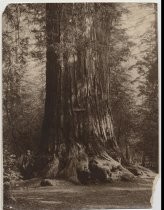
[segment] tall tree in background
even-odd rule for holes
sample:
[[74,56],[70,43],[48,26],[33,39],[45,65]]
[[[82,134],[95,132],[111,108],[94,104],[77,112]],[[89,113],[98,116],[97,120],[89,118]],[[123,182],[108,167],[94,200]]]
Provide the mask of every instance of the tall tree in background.
[[[45,61],[44,57],[45,51],[43,24],[45,23],[44,16],[40,14],[37,10],[44,11],[44,5],[36,4],[38,5],[16,4],[10,4],[6,9],[3,15],[3,113],[4,133],[3,131],[4,139],[4,143],[10,145],[11,151],[19,155],[25,152],[28,149],[36,150],[37,140],[39,135],[40,123],[42,116],[43,98],[42,94],[44,85],[44,80],[41,79],[41,75],[42,71],[45,67]],[[35,80],[35,83],[32,81]]]
[[4,21],[8,22],[4,25],[3,34],[3,71],[4,87],[3,91],[4,97],[3,104],[5,112],[4,113],[4,123],[8,123],[9,127],[5,126],[4,134],[6,141],[8,138],[8,143],[10,142],[11,147],[20,150],[22,149],[19,147],[17,135],[20,131],[19,126],[21,127],[20,120],[21,122],[21,117],[23,112],[22,108],[21,91],[21,80],[25,72],[25,68],[26,64],[27,47],[28,43],[28,37],[22,37],[22,27],[20,23],[20,19],[22,10],[22,7],[18,5],[14,5],[6,9],[5,16],[3,16]]
[[140,119],[140,127],[139,125],[140,133],[140,137],[142,141],[140,149],[144,151],[143,161],[143,165],[151,168],[158,171],[158,160],[159,156],[158,149],[158,50],[157,27],[157,13],[156,15],[157,10],[156,3],[150,6],[153,7],[153,12],[154,18],[148,31],[142,36],[141,43],[142,47],[145,46],[142,52],[142,58],[137,61],[135,67],[137,67],[139,75],[138,79],[139,83],[138,90],[139,88],[139,93],[138,97],[142,100],[138,108],[138,115]]

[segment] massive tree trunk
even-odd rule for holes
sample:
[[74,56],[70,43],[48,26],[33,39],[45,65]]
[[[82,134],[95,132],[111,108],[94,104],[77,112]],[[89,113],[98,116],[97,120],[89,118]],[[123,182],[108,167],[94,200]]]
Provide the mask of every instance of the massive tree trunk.
[[[102,181],[109,180],[126,176],[132,178],[132,174],[124,168],[116,161],[110,157],[115,152],[115,159],[121,155],[116,139],[114,135],[112,114],[110,108],[110,93],[109,89],[110,77],[110,71],[108,66],[104,66],[104,59],[108,59],[108,52],[101,50],[99,54],[98,49],[100,47],[95,44],[90,47],[85,47],[73,53],[69,50],[59,53],[59,47],[62,41],[61,26],[61,14],[63,14],[63,4],[46,4],[46,21],[47,43],[46,87],[45,115],[44,118],[42,131],[41,152],[48,157],[49,155],[53,158],[47,161],[48,166],[44,167],[46,176],[64,178],[76,182],[87,183],[88,180],[98,180]],[[86,37],[91,43],[96,43],[96,40],[100,38],[102,31],[98,32],[91,16],[86,17],[86,26],[87,30]]]

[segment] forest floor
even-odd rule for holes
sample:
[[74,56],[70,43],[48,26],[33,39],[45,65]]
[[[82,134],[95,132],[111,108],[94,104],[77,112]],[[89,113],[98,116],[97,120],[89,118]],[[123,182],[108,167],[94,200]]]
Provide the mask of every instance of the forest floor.
[[[87,186],[81,185],[74,185],[68,182],[60,180],[52,180],[54,186],[49,186],[43,187],[39,186],[41,180],[35,179],[22,183],[13,189],[13,194],[16,199],[16,203],[11,206],[10,205],[10,209],[19,210],[61,210],[76,209],[74,210],[83,209],[104,209],[127,208],[151,208],[150,199],[151,199],[152,191],[153,179],[138,179],[132,182],[116,182],[104,184],[91,185]],[[3,208],[5,210],[8,208]]]

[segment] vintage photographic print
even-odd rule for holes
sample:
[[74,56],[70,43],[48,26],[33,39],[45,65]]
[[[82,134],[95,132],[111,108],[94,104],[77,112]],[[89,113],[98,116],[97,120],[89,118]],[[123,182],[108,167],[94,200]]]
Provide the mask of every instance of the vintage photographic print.
[[17,3],[9,4],[5,9],[2,16],[2,76],[3,90],[2,94],[3,100],[3,210],[52,210],[109,209],[146,209],[152,207],[151,199],[153,192],[153,183],[159,172],[159,115],[158,88],[159,84],[158,75],[158,36],[157,3],[114,3],[110,2],[104,3],[97,2],[87,3],[61,3]]

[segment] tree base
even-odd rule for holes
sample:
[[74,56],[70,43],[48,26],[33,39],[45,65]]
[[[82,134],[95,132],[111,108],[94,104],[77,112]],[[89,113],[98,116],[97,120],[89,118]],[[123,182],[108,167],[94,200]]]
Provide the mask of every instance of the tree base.
[[86,184],[101,182],[112,182],[121,180],[124,181],[131,181],[135,179],[135,177],[147,178],[148,177],[153,177],[156,175],[151,171],[141,166],[136,166],[132,165],[123,167],[120,162],[116,161],[108,155],[105,151],[98,155],[90,157],[86,154],[84,147],[78,144],[74,144],[74,145],[70,147],[69,153],[62,156],[62,157],[58,158],[54,155],[54,160],[52,160],[45,169],[44,175],[45,174],[44,178],[53,179],[55,178],[60,179],[64,179],[69,181],[75,184]]

